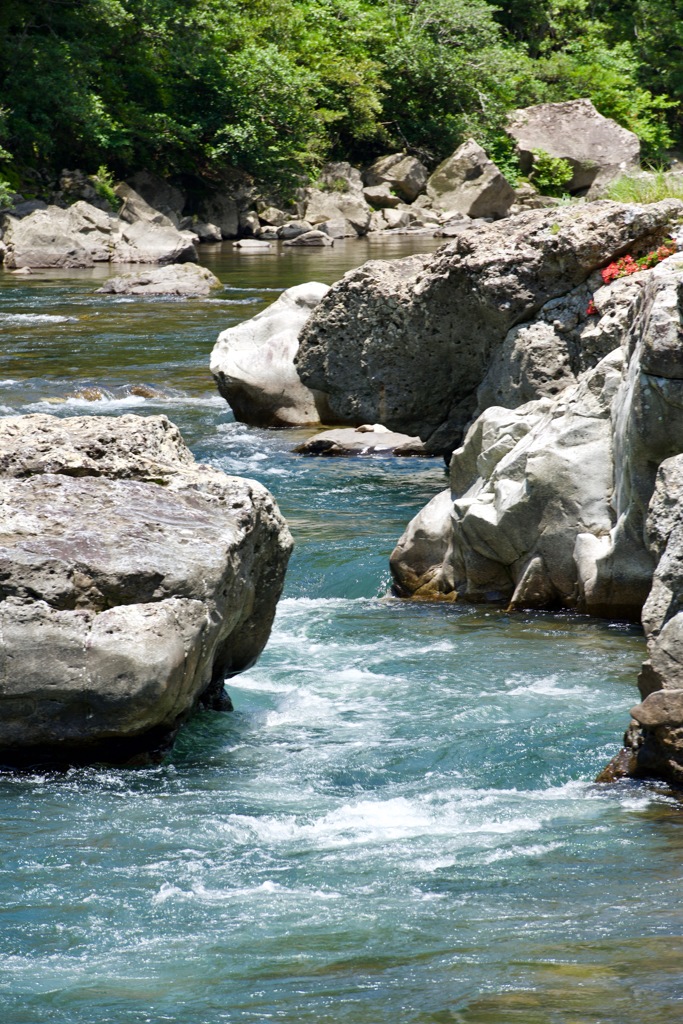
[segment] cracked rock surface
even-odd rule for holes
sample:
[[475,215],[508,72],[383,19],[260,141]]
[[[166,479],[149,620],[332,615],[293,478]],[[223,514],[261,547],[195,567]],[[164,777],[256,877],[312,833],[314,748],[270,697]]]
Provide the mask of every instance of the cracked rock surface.
[[149,763],[162,757],[182,723],[200,701],[215,708],[226,704],[222,681],[253,663],[267,642],[291,547],[291,536],[269,492],[259,484],[196,464],[175,426],[165,416],[81,417],[61,419],[43,414],[0,419],[0,764]]

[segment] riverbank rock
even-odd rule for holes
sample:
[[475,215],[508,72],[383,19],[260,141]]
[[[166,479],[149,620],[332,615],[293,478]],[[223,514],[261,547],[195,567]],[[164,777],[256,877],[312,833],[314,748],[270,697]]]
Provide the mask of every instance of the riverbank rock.
[[[71,232],[66,212],[56,207],[37,210],[25,217],[19,219],[7,215],[3,217],[3,241],[6,248],[4,266],[11,270],[47,268],[81,269],[94,266],[94,255],[78,236],[78,232]],[[107,251],[106,260],[110,255],[110,229],[105,232]],[[94,214],[102,213],[93,207]]]
[[401,153],[396,153],[380,157],[364,172],[363,179],[366,185],[372,189],[378,186],[386,186],[390,193],[394,193],[407,203],[411,203],[424,192],[429,176],[428,170],[417,158]]
[[597,290],[593,298],[599,315],[594,331],[603,331],[613,350],[553,398],[543,397],[511,409],[492,405],[477,418],[450,463],[450,488],[412,521],[391,558],[397,591],[403,595],[460,597],[472,601],[503,601],[517,608],[566,607],[596,615],[638,619],[649,592],[656,564],[655,532],[670,528],[672,497],[665,515],[663,497],[656,502],[646,531],[646,513],[653,494],[657,467],[683,449],[683,326],[676,296],[683,292],[683,257],[674,256],[653,269],[615,283]]
[[2,574],[0,584],[0,764],[61,766],[72,763],[151,763],[163,756],[183,722],[199,702],[221,707],[224,678],[252,664],[267,641],[291,546],[290,534],[269,493],[260,485],[196,464],[175,426],[164,417],[83,417],[63,419],[38,414],[0,420],[0,491],[2,495]]
[[151,270],[131,273],[111,278],[95,292],[101,294],[130,295],[164,295],[187,298],[208,296],[212,291],[223,287],[219,279],[208,269],[192,263],[172,264],[168,266]]
[[207,223],[216,225],[220,230],[223,239],[233,239],[239,236],[240,209],[235,198],[227,195],[217,194],[203,201],[199,209],[200,218]]
[[427,195],[432,202],[433,208],[443,211],[451,211],[475,218],[505,218],[516,199],[516,193],[495,164],[490,160],[485,152],[472,138],[457,149],[454,154],[441,163],[430,177],[426,185]]
[[427,455],[423,443],[417,438],[389,431],[380,424],[368,424],[355,428],[342,428],[321,432],[293,449],[295,453],[312,456],[362,456],[375,455],[408,457],[413,456],[423,457]]
[[186,197],[182,190],[147,170],[139,170],[126,182],[148,205],[170,219],[174,226],[178,227],[186,201]]
[[111,263],[151,263],[162,264],[192,262],[198,262],[198,256],[191,234],[179,231],[171,225],[153,224],[138,221],[132,224],[120,222],[113,228],[112,235],[113,245],[111,259]]
[[65,209],[53,206],[37,210],[20,220],[7,214],[2,218],[3,240],[6,246],[5,265],[7,269],[72,268],[89,268],[97,262],[128,263],[169,263],[197,261],[197,253],[190,236],[180,232],[170,223],[154,223],[141,220],[130,223],[120,220],[82,200]]
[[[550,210],[529,211],[507,221],[470,224],[460,235],[435,253],[390,262],[370,261],[335,284],[311,315],[301,333],[296,367],[305,386],[325,393],[335,423],[358,424],[378,421],[393,430],[422,438],[431,454],[448,453],[458,446],[475,411],[481,408],[477,393],[497,353],[513,328],[532,323],[547,302],[567,296],[587,282],[593,272],[626,252],[651,250],[663,241],[683,212],[683,203],[673,200],[645,206],[600,202]],[[570,307],[549,325],[561,335],[561,321],[572,316]],[[593,364],[601,354],[600,344],[593,343]],[[577,378],[573,369],[566,382]]]
[[621,174],[632,172],[639,167],[640,143],[636,135],[600,114],[589,99],[578,99],[559,103],[548,103],[515,110],[510,114],[507,131],[516,143],[522,170],[528,174],[533,164],[534,150],[543,150],[552,156],[567,160],[575,172],[567,187],[569,192],[575,192],[591,188],[596,189]]
[[121,203],[118,213],[120,219],[130,224],[141,222],[151,225],[176,228],[177,224],[159,210],[153,207],[127,183],[121,181],[114,190]]
[[356,235],[364,235],[368,232],[372,212],[363,195],[362,191],[334,192],[327,192],[314,188],[307,188],[305,192],[303,203],[302,218],[309,222],[315,228],[325,222],[336,221],[347,221]]
[[263,427],[287,427],[319,423],[328,412],[324,398],[303,385],[295,369],[294,360],[298,347],[299,332],[315,307],[328,291],[328,286],[317,282],[309,282],[286,290],[276,301],[256,316],[221,333],[212,351],[210,366],[220,393],[230,405],[237,419],[248,424]]

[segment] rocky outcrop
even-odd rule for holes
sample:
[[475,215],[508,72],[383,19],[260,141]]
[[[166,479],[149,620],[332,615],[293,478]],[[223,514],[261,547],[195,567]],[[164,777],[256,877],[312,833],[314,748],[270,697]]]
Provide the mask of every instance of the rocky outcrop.
[[200,206],[199,213],[202,220],[207,223],[216,225],[219,229],[223,238],[228,239],[236,238],[239,233],[239,221],[240,211],[237,201],[230,196],[218,194],[205,200]]
[[548,103],[515,110],[510,116],[507,131],[516,143],[523,172],[528,174],[532,167],[535,150],[543,150],[552,156],[567,160],[575,173],[567,187],[571,193],[591,188],[594,193],[609,180],[639,167],[640,144],[636,135],[600,114],[587,98],[558,103]]
[[363,173],[363,180],[367,186],[371,187],[386,185],[390,191],[407,203],[411,203],[424,192],[429,175],[427,168],[417,158],[401,153],[387,155],[379,158]]
[[[372,261],[351,272],[331,288],[302,329],[297,365],[303,384],[326,395],[334,422],[354,425],[377,421],[398,432],[420,436],[431,453],[449,453],[461,443],[465,429],[482,402],[495,400],[502,376],[497,354],[505,345],[512,354],[516,347],[508,332],[533,323],[544,306],[545,326],[532,329],[558,337],[558,382],[568,385],[585,366],[594,366],[604,352],[604,344],[591,337],[584,311],[572,327],[581,297],[579,290],[596,270],[623,253],[655,248],[669,232],[683,208],[677,200],[639,207],[603,201],[579,206],[526,212],[506,222],[470,224],[454,241],[432,254],[390,262]],[[516,390],[515,403],[529,397],[529,381],[540,376],[541,359],[517,359],[509,391]],[[564,298],[556,317],[549,302]],[[476,394],[486,378],[487,399]],[[531,397],[553,393],[550,379],[546,392],[533,391]]]
[[444,211],[451,211],[475,218],[501,218],[506,216],[517,197],[514,190],[494,163],[490,160],[485,151],[471,138],[438,166],[427,182],[427,194],[435,208]]
[[165,295],[184,298],[208,296],[212,291],[223,287],[219,279],[208,269],[191,263],[175,264],[160,268],[117,276],[109,279],[96,292],[100,294],[129,295]]
[[656,544],[645,544],[645,521],[658,465],[683,449],[683,364],[679,294],[683,292],[683,257],[672,257],[653,269],[599,289],[592,298],[598,312],[593,332],[614,349],[555,397],[542,397],[511,410],[492,405],[477,418],[450,463],[450,491],[437,499],[411,523],[391,558],[398,592],[404,595],[461,597],[473,601],[504,601],[514,607],[567,607],[594,614],[637,619],[649,592],[656,563]]
[[406,457],[427,455],[421,439],[389,431],[382,424],[366,424],[355,428],[342,428],[321,432],[294,448],[293,451],[299,454],[314,456],[339,457],[377,455]]
[[329,192],[314,188],[307,188],[305,192],[302,208],[302,217],[315,228],[325,222],[340,221],[348,223],[351,232],[356,235],[365,235],[370,227],[371,211],[361,191]]
[[112,216],[82,200],[65,209],[53,206],[38,210],[20,219],[7,215],[3,216],[4,242],[6,246],[5,265],[8,269],[69,268],[88,268],[97,262],[128,263],[169,263],[197,261],[197,253],[190,236],[179,232],[171,223],[137,220],[131,223]]
[[196,464],[174,425],[164,417],[82,417],[65,420],[39,415],[0,420],[0,479],[2,530],[0,589],[0,763],[25,765],[99,762],[136,764],[161,759],[181,724],[200,701],[216,708],[225,702],[222,680],[252,664],[268,637],[291,546],[290,534],[268,492],[260,485]]
[[169,182],[146,170],[142,170],[135,173],[127,183],[150,207],[164,215],[178,228],[186,201],[184,193],[178,188]]
[[295,369],[294,360],[298,346],[298,334],[311,312],[328,291],[328,286],[317,282],[311,282],[286,290],[275,302],[251,319],[221,333],[212,352],[210,368],[220,392],[229,403],[237,419],[260,427],[287,427],[318,423],[329,415],[324,396],[318,395],[303,385]]

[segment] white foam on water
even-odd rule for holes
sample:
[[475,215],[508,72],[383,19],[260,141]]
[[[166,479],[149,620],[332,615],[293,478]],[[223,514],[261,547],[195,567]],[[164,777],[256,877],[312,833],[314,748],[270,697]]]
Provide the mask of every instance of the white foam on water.
[[78,322],[78,317],[60,315],[44,314],[0,313],[0,323],[20,326],[47,323],[57,323]]
[[20,381],[15,379],[5,379],[0,381],[0,387],[6,387],[15,385],[20,383]]
[[528,857],[539,858],[560,848],[561,844],[557,843],[548,843],[544,844],[536,844],[520,846],[515,846],[509,849],[499,849],[483,855],[481,859],[483,864],[489,865],[501,861]]
[[553,697],[564,698],[569,695],[593,695],[593,691],[587,686],[564,687],[559,685],[559,675],[554,674],[546,677],[520,682],[519,677],[511,677],[505,681],[506,687],[514,687],[506,691],[509,696],[531,694]]

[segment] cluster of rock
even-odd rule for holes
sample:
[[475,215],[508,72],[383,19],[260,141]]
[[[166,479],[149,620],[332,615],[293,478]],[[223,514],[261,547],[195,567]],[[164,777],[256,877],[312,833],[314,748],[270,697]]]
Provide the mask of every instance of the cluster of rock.
[[196,464],[175,426],[164,417],[86,417],[66,419],[37,415],[0,419],[0,489],[2,493],[2,540],[0,584],[0,764],[26,765],[99,762],[136,764],[157,761],[170,745],[181,724],[199,702],[214,708],[229,706],[222,681],[255,661],[268,637],[291,546],[290,534],[269,493],[260,485]]
[[[295,382],[309,389],[311,418],[354,425],[356,430],[326,432],[299,449],[310,454],[368,453],[388,429],[420,436],[427,452],[450,455],[450,487],[432,500],[410,524],[391,557],[396,593],[424,599],[504,602],[512,608],[569,608],[596,615],[643,619],[651,655],[639,678],[644,703],[634,708],[627,749],[610,772],[660,776],[683,784],[683,340],[683,256],[674,255],[652,268],[605,285],[599,270],[623,255],[650,252],[681,230],[683,203],[671,200],[647,206],[597,202],[575,207],[527,212],[511,222],[474,225],[436,253],[392,262],[371,261],[333,286],[303,286],[311,300],[292,327],[285,357],[289,376],[300,323]],[[251,407],[259,404],[262,360],[253,346]],[[273,306],[261,316],[264,323],[278,314]],[[239,375],[234,354],[232,387]]]
[[520,214],[513,219],[491,223],[478,222],[436,252],[394,261],[371,261],[343,276],[318,303],[301,331],[296,366],[303,384],[325,395],[332,423],[354,425],[378,421],[393,430],[421,437],[432,454],[449,454],[459,445],[472,418],[491,404],[517,405],[531,398],[552,397],[619,343],[586,315],[592,273],[624,253],[654,249],[669,233],[682,204],[672,201],[640,207],[602,201]]
[[[402,153],[384,155],[363,171],[343,162],[325,165],[315,186],[299,188],[295,203],[283,209],[270,199],[254,200],[253,187],[239,177],[229,194],[215,194],[195,203],[178,188],[143,170],[114,189],[120,208],[116,215],[93,181],[80,172],[64,171],[54,197],[57,205],[20,201],[0,219],[0,251],[9,270],[25,270],[40,267],[91,267],[95,262],[167,263],[197,260],[196,244],[249,237],[260,243],[279,241],[292,246],[326,246],[341,238],[353,238],[375,232],[415,232],[454,237],[478,219],[500,219],[530,208],[552,205],[557,201],[540,195],[529,183],[515,190],[481,147],[471,138],[431,173],[417,157]],[[588,99],[558,104],[544,104],[512,112],[508,128],[524,170],[530,171],[539,150],[567,160],[575,172],[567,190],[592,197],[610,178],[638,167],[639,143],[635,135],[599,114]]]

